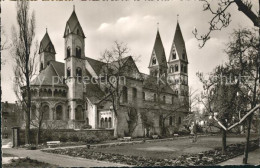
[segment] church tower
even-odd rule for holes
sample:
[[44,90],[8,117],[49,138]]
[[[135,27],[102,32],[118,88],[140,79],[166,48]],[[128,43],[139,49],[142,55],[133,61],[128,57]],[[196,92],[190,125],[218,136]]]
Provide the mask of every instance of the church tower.
[[165,52],[162,41],[160,35],[159,30],[157,30],[157,33],[154,45],[152,52],[152,54],[150,60],[149,67],[148,67],[150,71],[150,75],[155,76],[160,76],[164,74],[166,75],[167,71],[167,63],[166,59]]
[[75,9],[74,9],[68,21],[67,21],[64,33],[65,45],[65,75],[66,83],[68,87],[68,103],[69,107],[68,107],[70,115],[70,120],[84,120],[85,117],[83,108],[84,106],[83,98],[84,86],[82,79],[86,72],[85,71],[85,60],[84,62],[85,54],[85,36],[82,28],[79,22],[76,14]]
[[46,28],[46,32],[43,38],[40,43],[39,53],[40,57],[40,62],[39,60],[40,65],[40,69],[39,70],[41,71],[46,68],[47,65],[49,65],[50,61],[54,60],[55,62],[55,54],[56,54],[54,46],[48,34],[47,30]]
[[188,77],[188,59],[187,57],[185,43],[182,34],[180,26],[178,20],[172,44],[168,61],[169,68],[168,71],[168,76],[171,82],[170,83],[171,88],[172,88],[181,100],[182,100],[189,97]]

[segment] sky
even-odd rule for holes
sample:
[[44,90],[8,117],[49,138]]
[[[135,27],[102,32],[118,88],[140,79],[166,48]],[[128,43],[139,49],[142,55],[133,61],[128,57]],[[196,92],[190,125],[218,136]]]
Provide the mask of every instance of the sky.
[[[159,28],[167,59],[168,60],[177,22],[177,15],[185,42],[189,64],[188,68],[189,82],[189,86],[194,90],[200,91],[203,87],[196,76],[196,72],[208,73],[216,66],[223,63],[227,58],[224,51],[230,35],[234,29],[243,28],[254,28],[253,24],[243,13],[238,11],[234,3],[228,10],[231,14],[232,20],[228,28],[213,33],[211,38],[201,50],[198,46],[199,42],[195,38],[192,32],[195,26],[200,34],[206,33],[209,27],[208,23],[213,15],[207,11],[203,11],[203,2],[196,0],[191,0],[146,1],[144,0],[136,1],[132,0],[118,1],[74,1],[38,1],[30,1],[30,12],[34,10],[36,17],[36,35],[35,40],[41,41],[47,29],[56,51],[56,60],[64,63],[64,42],[63,35],[66,23],[70,16],[73,10],[73,5],[75,5],[75,10],[86,37],[85,42],[85,55],[94,59],[99,59],[102,52],[106,49],[111,48],[115,40],[125,43],[130,50],[129,55],[140,56],[139,60],[136,64],[140,71],[149,74],[148,66],[152,51],[156,35],[157,28]],[[12,88],[13,87],[12,80],[13,74],[12,69],[14,62],[9,50],[2,51],[2,57],[6,62],[2,67],[1,74],[2,96],[2,101],[16,102],[16,98]],[[17,25],[16,16],[16,2],[10,1],[1,1],[2,13],[1,22],[6,35],[7,39],[11,39],[11,27]],[[253,11],[256,12],[258,8],[257,1],[253,1]],[[212,3],[216,10],[216,5]]]

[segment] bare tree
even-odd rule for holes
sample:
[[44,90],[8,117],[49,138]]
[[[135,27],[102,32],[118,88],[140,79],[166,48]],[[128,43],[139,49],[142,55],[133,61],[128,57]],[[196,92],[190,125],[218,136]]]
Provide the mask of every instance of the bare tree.
[[0,39],[1,43],[0,51],[1,59],[1,64],[4,65],[6,61],[7,60],[3,57],[2,52],[2,51],[6,50],[10,48],[10,46],[9,42],[8,37],[3,26],[1,26],[1,35]]
[[30,143],[30,117],[31,101],[30,82],[36,71],[35,56],[37,55],[38,47],[37,41],[34,44],[35,30],[35,18],[34,11],[30,16],[29,9],[29,1],[17,1],[17,7],[16,5],[17,13],[17,20],[18,26],[17,30],[13,25],[12,32],[12,48],[11,52],[13,56],[15,63],[14,70],[15,80],[14,87],[14,91],[18,99],[21,103],[25,111],[25,119],[26,123],[25,130],[25,142],[26,144]]
[[[206,106],[211,113],[217,112],[221,114],[218,118],[214,115],[213,117],[217,122],[223,131],[228,131],[242,123],[247,119],[248,126],[247,135],[247,143],[245,149],[245,155],[242,163],[247,163],[248,152],[250,132],[252,117],[254,112],[260,107],[259,102],[259,89],[257,88],[258,84],[259,69],[256,67],[259,67],[257,59],[258,55],[258,38],[252,31],[245,29],[242,30],[237,30],[232,34],[232,38],[228,45],[226,52],[229,58],[229,60],[225,66],[218,66],[216,69],[214,74],[211,79],[207,80],[203,80],[203,75],[199,74],[200,79],[204,85],[204,88],[206,92],[207,102]],[[227,80],[231,74],[235,78],[231,81]],[[238,121],[232,120],[234,116]],[[241,114],[244,115],[241,119]],[[246,108],[250,105],[249,109]],[[226,96],[230,94],[230,97]]]
[[[206,34],[202,35],[198,35],[198,33],[196,29],[192,32],[198,40],[202,42],[199,46],[202,48],[210,38],[210,34],[211,35],[213,31],[220,31],[224,28],[228,27],[231,22],[231,14],[228,10],[233,4],[237,6],[238,7],[238,11],[240,11],[246,16],[253,22],[254,26],[260,28],[260,10],[255,12],[252,9],[253,4],[252,2],[256,0],[228,0],[216,0],[219,2],[209,2],[209,0],[202,0],[200,1],[204,2],[203,7],[203,11],[209,11],[213,16],[209,22],[210,28],[209,26],[209,30]],[[214,9],[214,3],[217,3],[217,9]],[[260,0],[258,0],[258,4],[260,7]]]
[[[105,81],[107,82],[102,82],[101,81],[100,86],[108,95],[107,101],[110,101],[112,104],[112,109],[114,113],[114,137],[118,137],[118,119],[119,111],[124,108],[123,107],[122,105],[126,105],[126,102],[125,102],[121,100],[123,95],[124,89],[124,85],[126,85],[126,83],[127,77],[131,76],[134,78],[138,76],[138,70],[139,69],[132,67],[137,65],[131,64],[131,62],[127,62],[128,60],[133,58],[131,57],[127,57],[127,55],[129,51],[128,47],[123,43],[118,43],[120,42],[115,41],[115,43],[111,50],[106,50],[102,53],[101,57],[101,61],[105,63],[105,65],[101,73],[107,80]],[[132,63],[135,61],[133,60],[132,60]]]

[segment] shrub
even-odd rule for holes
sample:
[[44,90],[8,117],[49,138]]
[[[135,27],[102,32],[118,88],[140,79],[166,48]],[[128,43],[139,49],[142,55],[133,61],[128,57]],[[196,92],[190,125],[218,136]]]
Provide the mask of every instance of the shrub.
[[69,141],[74,142],[78,142],[79,140],[78,136],[75,134],[71,134],[73,135],[69,136],[68,140],[69,138]]
[[101,141],[98,137],[94,136],[90,137],[87,137],[84,141],[85,143],[90,144],[99,143]]
[[85,124],[81,126],[81,129],[91,129],[92,127],[92,126],[88,124]]
[[62,134],[59,138],[59,141],[63,142],[67,142],[68,141],[68,137],[66,135]]

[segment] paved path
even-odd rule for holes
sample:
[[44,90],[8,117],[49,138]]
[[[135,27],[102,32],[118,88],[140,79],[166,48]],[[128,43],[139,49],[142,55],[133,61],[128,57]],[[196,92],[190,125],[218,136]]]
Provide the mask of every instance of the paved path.
[[[257,149],[249,153],[249,157],[248,162],[249,165],[260,165],[260,148],[258,149]],[[221,163],[218,165],[240,165],[242,164],[243,156],[242,154],[241,156],[239,156],[234,158]]]
[[12,154],[19,157],[28,157],[34,160],[37,160],[42,162],[49,163],[53,165],[56,165],[60,167],[124,167],[129,165],[126,165],[114,163],[102,161],[93,160],[82,158],[66,156],[67,155],[61,155],[43,152],[39,150],[33,150],[19,149],[15,149],[11,148],[9,149],[4,149],[2,150],[4,154],[5,153]]

